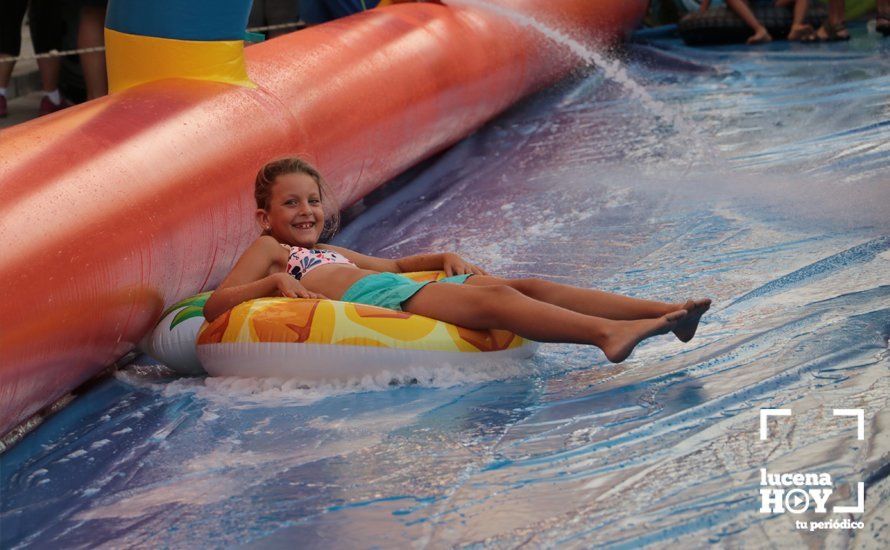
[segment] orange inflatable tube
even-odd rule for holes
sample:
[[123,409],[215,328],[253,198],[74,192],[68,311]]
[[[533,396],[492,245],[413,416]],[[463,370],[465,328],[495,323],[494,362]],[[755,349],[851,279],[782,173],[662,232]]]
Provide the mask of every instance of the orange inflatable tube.
[[[321,168],[345,206],[419,161],[455,143],[514,102],[565,75],[579,60],[538,32],[474,5],[405,4],[374,10],[282,37],[245,50],[248,72],[257,89],[211,82],[176,79],[151,82],[1,132],[0,144],[0,434],[8,430],[126,354],[156,322],[165,305],[217,285],[256,234],[251,183],[258,168],[270,159],[286,155],[302,155]],[[646,0],[500,0],[505,5],[577,35],[612,41],[635,26],[644,14]]]

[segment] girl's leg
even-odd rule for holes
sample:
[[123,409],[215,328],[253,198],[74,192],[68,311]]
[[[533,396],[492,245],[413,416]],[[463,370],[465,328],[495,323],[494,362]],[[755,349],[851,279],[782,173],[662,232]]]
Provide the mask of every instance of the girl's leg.
[[747,40],[747,44],[758,44],[770,42],[773,39],[766,29],[756,17],[748,4],[745,0],[726,0],[727,6],[737,14],[755,33]]
[[581,288],[535,278],[521,279],[507,279],[493,276],[475,275],[466,280],[465,284],[482,286],[493,285],[506,285],[533,299],[551,304],[583,314],[614,320],[629,320],[657,318],[681,309],[687,310],[688,315],[672,330],[681,341],[687,342],[692,339],[697,329],[700,318],[710,308],[711,299],[688,300],[682,303],[669,303],[639,299],[598,290]]
[[402,305],[406,311],[473,329],[504,329],[536,341],[591,344],[601,348],[611,362],[620,362],[626,359],[636,345],[646,338],[671,331],[685,314],[683,309],[658,318],[630,321],[617,321],[586,315],[533,299],[508,286],[502,285],[460,285],[444,283],[427,285]]
[[536,300],[559,306],[583,314],[615,320],[633,320],[659,317],[676,310],[683,309],[683,304],[675,304],[639,299],[603,291],[572,286],[535,278],[511,279],[481,275],[475,275],[466,280],[465,284],[482,286],[493,285],[507,285]]

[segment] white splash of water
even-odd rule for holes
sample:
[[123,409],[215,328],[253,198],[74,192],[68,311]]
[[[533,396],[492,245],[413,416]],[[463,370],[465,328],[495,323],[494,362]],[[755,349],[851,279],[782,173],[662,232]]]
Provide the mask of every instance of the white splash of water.
[[428,365],[418,365],[392,373],[384,370],[343,380],[335,379],[324,382],[307,382],[295,379],[232,377],[182,378],[175,380],[153,378],[146,374],[145,367],[129,367],[114,374],[117,379],[132,385],[158,390],[166,397],[174,398],[184,395],[193,395],[210,403],[223,406],[229,409],[250,409],[274,406],[306,406],[330,397],[368,391],[386,391],[395,386],[410,385],[432,388],[443,388],[527,376],[537,368],[528,361],[515,359],[480,359],[470,364],[452,365],[448,364]]
[[[609,58],[567,34],[523,13],[495,4],[480,0],[447,0],[448,5],[461,5],[486,10],[507,18],[525,27],[530,28],[565,47],[587,64],[597,66],[608,79],[622,86],[633,99],[637,100],[663,123],[671,127],[685,140],[691,139],[695,134],[694,130],[676,111],[654,97],[641,85],[634,80],[620,61]],[[696,148],[701,149],[700,144],[695,143]]]

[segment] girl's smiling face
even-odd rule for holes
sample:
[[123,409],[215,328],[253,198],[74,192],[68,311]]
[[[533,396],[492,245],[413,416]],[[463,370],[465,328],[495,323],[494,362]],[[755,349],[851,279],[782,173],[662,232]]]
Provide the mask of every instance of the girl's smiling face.
[[282,243],[310,248],[316,244],[322,233],[325,219],[319,186],[311,176],[303,173],[292,173],[277,176],[272,187],[267,209],[257,209],[257,219],[264,230]]

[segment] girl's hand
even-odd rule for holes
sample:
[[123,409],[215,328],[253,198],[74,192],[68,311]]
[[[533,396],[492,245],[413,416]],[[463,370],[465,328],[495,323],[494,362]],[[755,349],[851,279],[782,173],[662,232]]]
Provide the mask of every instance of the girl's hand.
[[313,299],[327,299],[324,295],[307,290],[303,285],[292,276],[286,273],[276,273],[271,276],[275,279],[278,292],[282,297]]
[[486,271],[479,267],[466,261],[458,255],[453,253],[445,253],[443,260],[443,270],[445,271],[447,276],[466,274],[489,275]]

